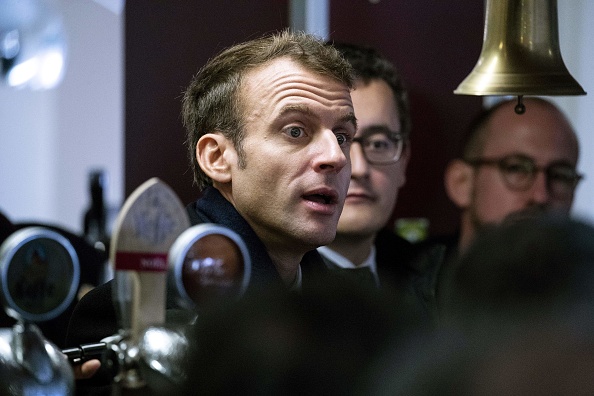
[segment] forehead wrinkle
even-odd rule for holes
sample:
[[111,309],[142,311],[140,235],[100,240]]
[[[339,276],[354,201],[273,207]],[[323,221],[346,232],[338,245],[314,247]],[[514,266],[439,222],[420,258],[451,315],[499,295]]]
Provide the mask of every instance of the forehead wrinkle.
[[[350,99],[350,91],[348,87],[335,85],[328,89],[328,81],[324,81],[310,76],[299,75],[294,79],[286,83],[287,86],[282,90],[290,96],[297,94],[297,96],[301,96],[305,93],[305,96],[313,96],[323,103],[331,103],[335,101],[342,101],[347,95]],[[352,103],[351,99],[348,103]]]
[[[319,115],[315,112],[308,106],[304,104],[290,104],[284,106],[280,111],[280,115],[282,116],[292,112],[296,112],[301,113],[313,118],[320,119]],[[355,115],[353,112],[348,112],[350,113],[344,115],[339,118],[339,123],[351,123],[357,129],[357,123]]]

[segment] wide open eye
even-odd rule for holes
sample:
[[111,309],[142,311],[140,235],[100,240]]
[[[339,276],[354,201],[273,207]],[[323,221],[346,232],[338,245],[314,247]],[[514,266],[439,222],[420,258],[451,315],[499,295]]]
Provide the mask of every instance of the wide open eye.
[[337,133],[336,136],[339,146],[341,146],[341,147],[348,143],[348,135],[343,133]]
[[296,126],[291,126],[286,129],[286,133],[290,136],[294,138],[298,138],[303,136],[305,135],[304,128]]

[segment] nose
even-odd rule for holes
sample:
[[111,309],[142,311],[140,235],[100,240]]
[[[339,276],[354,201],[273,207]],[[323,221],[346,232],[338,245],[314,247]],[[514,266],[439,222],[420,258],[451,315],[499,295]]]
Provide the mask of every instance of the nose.
[[545,204],[549,202],[551,198],[551,193],[548,186],[547,177],[546,173],[542,170],[539,170],[536,175],[534,182],[530,190],[531,199],[534,203],[541,204]]
[[364,178],[368,176],[370,168],[369,164],[364,155],[363,149],[360,143],[353,143],[350,150],[351,166],[352,171],[351,178]]
[[316,155],[314,161],[314,167],[317,171],[324,172],[333,172],[338,173],[347,165],[348,160],[343,148],[339,144],[336,135],[330,130],[326,130],[319,134],[317,139],[313,142],[316,144]]

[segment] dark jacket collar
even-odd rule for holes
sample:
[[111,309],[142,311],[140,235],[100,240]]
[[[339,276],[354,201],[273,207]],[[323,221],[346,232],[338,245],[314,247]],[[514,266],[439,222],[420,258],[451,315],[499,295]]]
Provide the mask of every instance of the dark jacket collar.
[[[264,245],[251,227],[230,202],[214,187],[206,187],[201,198],[186,207],[192,224],[213,223],[227,227],[237,233],[244,241],[249,252],[252,265],[251,278],[249,288],[272,285],[277,286],[282,281]],[[302,268],[323,267],[322,259],[315,250],[306,254],[302,261]],[[309,272],[304,269],[303,276],[304,282],[308,282]]]

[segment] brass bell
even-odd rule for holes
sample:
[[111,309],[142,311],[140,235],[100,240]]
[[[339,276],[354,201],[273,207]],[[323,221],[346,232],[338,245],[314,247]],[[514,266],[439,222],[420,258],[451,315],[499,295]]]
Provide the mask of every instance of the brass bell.
[[478,62],[472,71],[462,82],[453,93],[457,94],[482,96],[489,95],[513,95],[519,97],[519,106],[523,95],[561,95],[585,95],[586,93],[577,81],[571,76],[563,62],[559,46],[557,0],[486,0],[485,24],[482,49]]

